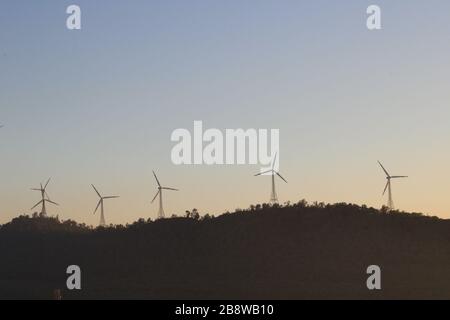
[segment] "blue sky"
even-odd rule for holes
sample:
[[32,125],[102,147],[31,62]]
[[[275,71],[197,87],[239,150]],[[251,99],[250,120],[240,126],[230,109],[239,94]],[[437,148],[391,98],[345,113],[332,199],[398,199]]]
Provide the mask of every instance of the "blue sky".
[[[171,132],[177,128],[192,128],[194,120],[202,120],[207,128],[279,128],[281,141],[281,171],[289,180],[289,185],[278,185],[280,201],[306,199],[330,202],[347,201],[379,207],[386,201],[381,196],[385,178],[375,162],[381,159],[394,174],[408,174],[412,178],[394,184],[394,199],[398,208],[450,218],[450,206],[447,202],[450,180],[448,140],[449,99],[450,3],[445,1],[284,1],[3,1],[0,5],[0,122],[6,125],[1,131],[0,140],[3,182],[0,186],[0,223],[26,211],[40,199],[29,189],[51,176],[50,196],[62,206],[48,210],[63,217],[95,224],[99,218],[91,215],[97,200],[89,185],[93,183],[106,193],[118,193],[122,198],[106,205],[107,220],[116,223],[130,222],[140,217],[156,217],[157,207],[149,203],[156,190],[150,171],[154,168],[166,184],[181,188],[180,192],[166,196],[166,213],[179,213],[197,206],[202,213],[218,213],[268,200],[271,182],[251,177],[258,168],[254,166],[175,166],[170,162]],[[82,31],[70,31],[65,28],[66,6],[77,3],[82,9]],[[382,31],[367,31],[365,9],[371,4],[378,4],[382,10]]]

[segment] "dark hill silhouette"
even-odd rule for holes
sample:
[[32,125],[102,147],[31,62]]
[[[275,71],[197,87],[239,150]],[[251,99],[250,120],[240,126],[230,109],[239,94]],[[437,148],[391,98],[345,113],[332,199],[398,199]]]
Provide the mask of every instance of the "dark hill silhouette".
[[[293,205],[277,206],[260,205],[219,216],[200,219],[196,210],[181,218],[172,218],[153,222],[141,220],[131,225],[94,229],[71,221],[61,222],[55,218],[21,216],[0,228],[0,298],[51,298],[54,288],[60,288],[65,298],[73,299],[88,298],[193,299],[309,299],[313,298],[340,299],[353,298],[376,299],[450,299],[450,221],[431,217],[397,212],[387,213],[371,208],[347,204],[324,205],[320,204],[309,205],[303,201]],[[65,289],[67,265],[78,264],[82,271],[82,291],[71,291]],[[382,291],[369,291],[366,287],[366,268],[374,263],[382,268]]]

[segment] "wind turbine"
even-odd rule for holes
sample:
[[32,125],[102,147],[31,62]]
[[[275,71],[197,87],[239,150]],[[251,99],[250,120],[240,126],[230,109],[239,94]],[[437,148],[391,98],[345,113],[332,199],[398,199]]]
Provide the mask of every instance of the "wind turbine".
[[276,175],[280,178],[286,183],[288,182],[278,173],[278,172],[274,170],[275,162],[276,162],[277,154],[275,154],[271,170],[266,170],[268,171],[261,172],[255,175],[256,176],[265,175],[263,174],[271,173],[272,181],[272,187],[271,194],[270,203],[278,203],[278,200],[275,185],[275,175]]
[[391,179],[406,178],[408,178],[408,176],[391,176],[388,172],[384,167],[380,161],[378,161],[379,164],[386,175],[387,182],[383,192],[383,197],[385,194],[387,190],[388,192],[388,202],[387,206],[389,211],[394,210],[394,204],[392,196],[391,181]]
[[101,208],[100,223],[99,225],[103,227],[104,226],[106,225],[105,221],[104,212],[104,200],[107,199],[119,198],[119,196],[109,196],[103,197],[95,187],[96,186],[92,185],[93,188],[99,197],[100,198],[96,208],[94,212],[94,214],[96,213],[100,205]]
[[179,191],[178,189],[177,189],[166,187],[161,186],[161,185],[154,171],[152,171],[158,185],[158,191],[151,202],[152,204],[158,195],[159,195],[159,202],[158,219],[161,219],[165,217],[163,206],[162,194],[162,190]]
[[41,182],[40,187],[41,188],[32,188],[31,190],[35,191],[39,191],[41,194],[41,200],[34,206],[30,209],[32,210],[38,206],[38,205],[42,204],[41,214],[44,216],[47,214],[46,209],[46,202],[48,202],[50,203],[58,206],[58,204],[50,200],[47,191],[46,193],[46,189],[51,179],[52,178],[49,178],[44,187]]

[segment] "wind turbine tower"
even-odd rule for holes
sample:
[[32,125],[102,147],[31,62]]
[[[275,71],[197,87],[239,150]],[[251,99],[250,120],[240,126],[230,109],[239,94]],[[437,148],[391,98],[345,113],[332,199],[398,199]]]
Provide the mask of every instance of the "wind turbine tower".
[[41,213],[41,215],[45,216],[47,215],[46,206],[46,202],[53,204],[58,206],[58,204],[50,200],[47,191],[46,193],[46,189],[51,179],[49,178],[44,187],[41,182],[40,187],[41,188],[32,188],[31,190],[35,191],[39,191],[41,194],[41,200],[34,206],[30,209],[32,210],[38,206],[38,205],[42,204]]
[[275,204],[273,203],[278,203],[278,199],[276,191],[275,182],[275,176],[277,176],[282,179],[286,184],[288,182],[274,169],[277,156],[277,154],[276,153],[273,161],[271,170],[264,171],[257,174],[255,176],[265,175],[269,173],[271,174],[271,190],[270,203]]
[[163,187],[157,177],[154,171],[153,170],[153,174],[157,183],[158,187],[158,191],[151,202],[152,204],[156,198],[159,194],[159,204],[158,215],[158,219],[162,219],[166,216],[165,215],[163,207],[163,203],[162,192],[164,190],[176,191],[180,191],[177,189],[167,187]]
[[388,192],[388,201],[387,206],[389,211],[391,211],[395,209],[392,193],[391,182],[392,179],[404,178],[408,178],[408,176],[391,176],[388,172],[384,167],[380,161],[378,161],[379,164],[386,175],[387,182],[383,192],[383,197],[385,194],[387,190]]
[[99,225],[103,227],[107,225],[106,224],[104,212],[104,200],[106,199],[110,199],[119,198],[119,196],[107,196],[103,197],[95,187],[96,186],[92,185],[93,188],[99,197],[100,198],[96,208],[94,212],[94,214],[96,213],[99,207],[100,207],[100,221]]

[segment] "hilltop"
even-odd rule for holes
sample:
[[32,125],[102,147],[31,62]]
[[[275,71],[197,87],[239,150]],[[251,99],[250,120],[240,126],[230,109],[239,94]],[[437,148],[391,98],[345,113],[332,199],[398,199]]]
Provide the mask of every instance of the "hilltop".
[[[200,218],[195,209],[186,216],[153,221],[141,220],[130,225],[96,229],[70,221],[61,222],[56,218],[22,216],[0,227],[0,298],[51,298],[53,289],[63,288],[63,296],[69,299],[92,298],[191,299],[272,299],[351,298],[377,299],[381,298],[408,299],[426,298],[450,299],[450,221],[413,213],[395,212],[388,213],[372,208],[348,204],[307,204],[304,200],[295,204],[282,206],[259,205],[214,217]],[[73,264],[80,265],[82,272],[82,291],[65,291],[66,267]],[[369,291],[366,287],[366,268],[374,263],[382,268],[382,291]]]

